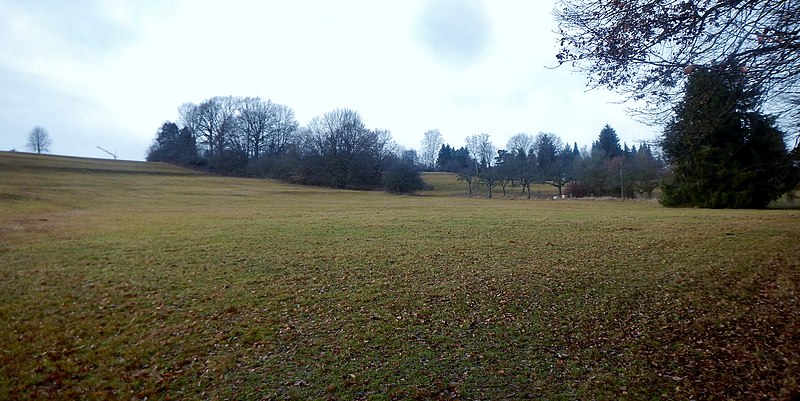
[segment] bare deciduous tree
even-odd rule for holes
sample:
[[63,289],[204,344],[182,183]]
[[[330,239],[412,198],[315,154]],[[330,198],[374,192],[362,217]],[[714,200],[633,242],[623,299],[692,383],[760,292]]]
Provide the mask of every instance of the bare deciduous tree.
[[303,150],[309,160],[316,160],[317,164],[312,167],[322,184],[340,188],[373,188],[381,183],[382,176],[382,167],[384,160],[394,152],[394,145],[389,131],[380,129],[372,130],[367,129],[356,111],[348,109],[337,109],[311,120],[304,130],[304,139]]
[[[195,110],[187,111],[186,115],[193,119],[192,124],[196,130],[196,134],[199,144],[205,145],[209,156],[213,157],[222,155],[226,147],[235,128],[235,117],[237,105],[237,99],[230,96],[222,97],[218,96],[206,100],[195,106]],[[191,110],[191,105],[186,107]],[[183,120],[184,114],[181,115]]]
[[577,67],[589,77],[591,86],[615,89],[627,97],[647,101],[649,111],[658,111],[660,117],[668,117],[672,105],[679,101],[685,77],[699,67],[721,71],[734,69],[744,71],[752,88],[761,88],[772,113],[791,112],[791,103],[785,100],[800,97],[800,0],[751,0],[731,1],[709,0],[686,1],[682,0],[632,0],[628,1],[588,0],[561,0],[556,5],[555,16],[559,23],[561,49],[557,56],[560,64],[568,63]]
[[442,135],[438,129],[425,131],[421,144],[421,150],[420,154],[422,163],[426,166],[426,168],[432,169],[435,167],[439,151],[444,143]]
[[487,194],[488,198],[493,198],[493,189],[498,186],[501,182],[502,178],[500,174],[502,172],[496,167],[489,167],[482,171],[479,177],[479,182],[486,186],[487,190]]
[[187,102],[178,107],[178,123],[190,131],[196,140],[199,133],[199,118],[198,107],[195,103]]
[[272,124],[267,134],[266,151],[271,154],[282,153],[293,140],[298,130],[299,125],[295,117],[294,111],[288,106],[280,104],[273,104],[271,109],[272,117]]
[[244,154],[249,158],[259,158],[265,150],[265,144],[268,133],[273,122],[271,110],[274,104],[269,100],[265,101],[257,97],[247,97],[238,100],[238,113],[236,113],[236,124],[237,130],[236,141]]
[[40,154],[49,152],[52,141],[48,133],[42,126],[37,126],[29,133],[28,138],[27,148],[33,152]]
[[534,147],[535,142],[534,137],[529,134],[525,133],[519,133],[512,136],[508,141],[506,145],[506,149],[508,152],[515,153],[520,151],[520,150],[527,153],[529,151]]
[[483,133],[467,137],[465,140],[467,148],[473,157],[483,166],[491,166],[492,163],[497,150],[491,141],[489,134]]

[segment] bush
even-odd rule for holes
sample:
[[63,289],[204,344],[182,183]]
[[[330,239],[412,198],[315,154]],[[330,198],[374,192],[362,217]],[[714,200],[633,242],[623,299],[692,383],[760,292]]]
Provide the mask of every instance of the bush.
[[403,194],[412,194],[420,190],[424,189],[424,183],[419,172],[415,167],[408,163],[403,161],[398,161],[386,170],[384,181],[386,191],[390,193]]
[[564,193],[568,196],[576,198],[581,198],[589,196],[591,193],[590,187],[583,182],[577,181],[573,181],[567,184],[566,189]]

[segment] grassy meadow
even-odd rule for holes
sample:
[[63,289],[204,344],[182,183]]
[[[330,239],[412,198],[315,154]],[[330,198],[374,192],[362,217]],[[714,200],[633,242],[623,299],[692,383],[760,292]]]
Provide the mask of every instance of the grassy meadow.
[[661,208],[656,202],[501,199],[462,196],[467,185],[440,173],[425,176],[434,189],[415,197],[293,186],[272,181],[211,176],[167,165],[0,152],[0,399],[212,399],[252,400],[535,399],[789,399],[800,396],[800,210],[710,210]]

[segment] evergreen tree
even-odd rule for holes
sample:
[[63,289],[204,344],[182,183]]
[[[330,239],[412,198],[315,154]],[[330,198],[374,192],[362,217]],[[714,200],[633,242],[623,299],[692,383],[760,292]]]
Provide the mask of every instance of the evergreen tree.
[[475,168],[469,153],[465,147],[456,149],[448,144],[445,144],[440,148],[436,162],[438,171],[443,171],[457,173],[466,168],[470,167]]
[[714,68],[694,70],[686,84],[684,99],[676,106],[674,119],[665,129],[662,141],[664,154],[674,173],[673,183],[663,185],[662,204],[666,206],[688,206],[718,208],[762,208],[794,186],[798,179],[797,168],[785,146],[782,133],[775,128],[775,119],[758,112],[759,93],[748,88],[746,78],[738,69],[724,69]]
[[198,154],[196,141],[190,130],[185,128],[179,130],[177,124],[167,121],[159,129],[153,144],[149,149],[146,158],[147,161],[165,162],[175,164],[187,166],[196,164],[198,161]]
[[611,159],[623,155],[623,151],[620,145],[618,136],[615,130],[607,123],[601,131],[597,142],[594,143],[592,151],[598,150],[603,151],[606,159]]
[[447,171],[447,165],[448,167],[453,159],[454,149],[448,144],[443,144],[439,150],[436,162],[437,169],[441,171]]

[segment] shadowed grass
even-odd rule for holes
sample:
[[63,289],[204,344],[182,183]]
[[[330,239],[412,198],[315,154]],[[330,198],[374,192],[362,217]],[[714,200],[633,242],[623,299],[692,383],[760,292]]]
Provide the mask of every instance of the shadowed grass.
[[[0,399],[96,398],[319,399],[525,399],[588,399],[789,398],[798,394],[799,326],[797,292],[800,261],[800,213],[791,210],[735,211],[668,209],[644,202],[561,201],[553,202],[452,197],[445,181],[433,187],[441,196],[396,197],[383,194],[298,187],[268,181],[214,177],[163,165],[79,160],[80,168],[64,159],[0,153],[0,227],[0,374]],[[51,170],[47,163],[66,163]]]

